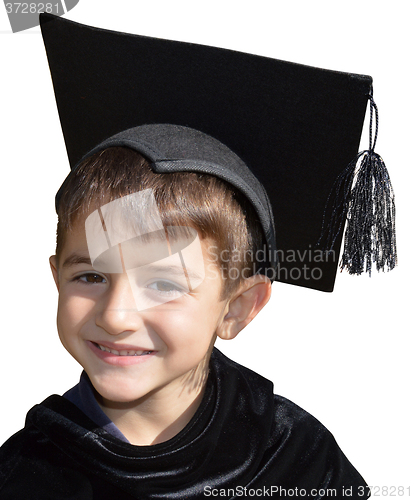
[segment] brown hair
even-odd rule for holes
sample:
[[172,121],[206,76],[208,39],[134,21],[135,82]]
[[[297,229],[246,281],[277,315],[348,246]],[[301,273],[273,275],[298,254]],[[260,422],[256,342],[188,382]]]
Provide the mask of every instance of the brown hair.
[[239,285],[242,280],[254,274],[254,261],[252,257],[263,245],[264,237],[256,213],[251,205],[238,190],[227,183],[211,175],[187,172],[161,174],[153,172],[148,161],[136,151],[123,147],[113,147],[99,152],[82,162],[65,184],[59,201],[56,254],[58,259],[67,234],[80,217],[84,217],[93,209],[121,197],[152,188],[164,226],[190,226],[197,230],[201,238],[211,238],[216,244],[216,251],[214,256],[224,279],[222,298],[229,296]]

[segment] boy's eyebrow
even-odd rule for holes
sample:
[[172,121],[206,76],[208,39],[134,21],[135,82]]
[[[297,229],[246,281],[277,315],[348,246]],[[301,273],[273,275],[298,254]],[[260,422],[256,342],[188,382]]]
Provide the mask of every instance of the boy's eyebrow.
[[92,265],[89,256],[81,255],[75,252],[71,254],[70,254],[65,260],[62,265],[63,268],[69,267],[73,265],[82,264]]

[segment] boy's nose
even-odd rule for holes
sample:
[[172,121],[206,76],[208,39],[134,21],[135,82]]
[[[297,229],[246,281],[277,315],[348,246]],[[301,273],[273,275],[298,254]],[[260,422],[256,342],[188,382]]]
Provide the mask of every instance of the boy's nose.
[[112,335],[118,335],[127,331],[137,331],[142,325],[142,318],[136,307],[134,298],[128,278],[126,274],[115,276],[111,281],[111,285],[102,300],[99,311],[96,316],[96,324],[107,332]]

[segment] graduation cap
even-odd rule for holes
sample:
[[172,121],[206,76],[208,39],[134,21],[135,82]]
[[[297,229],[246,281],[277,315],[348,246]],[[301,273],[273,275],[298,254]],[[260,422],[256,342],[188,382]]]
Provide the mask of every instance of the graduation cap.
[[51,71],[60,119],[72,172],[85,157],[110,146],[126,146],[138,151],[148,159],[155,172],[191,171],[209,173],[230,182],[246,196],[255,209],[267,241],[266,253],[276,280],[325,291],[333,291],[345,221],[349,219],[342,265],[357,274],[370,269],[373,262],[381,269],[394,267],[396,261],[393,193],[387,172],[381,158],[374,152],[377,128],[368,150],[357,155],[367,106],[369,99],[372,120],[378,116],[372,97],[372,79],[368,76],[332,71],[219,48],[128,34],[89,27],[48,14],[40,14],[41,27]]

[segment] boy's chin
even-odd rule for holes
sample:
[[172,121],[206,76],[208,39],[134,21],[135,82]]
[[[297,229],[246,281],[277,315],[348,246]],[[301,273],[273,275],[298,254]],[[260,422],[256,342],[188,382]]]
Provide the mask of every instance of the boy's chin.
[[140,394],[135,391],[134,393],[126,391],[114,391],[106,389],[101,389],[98,391],[95,389],[96,398],[99,404],[104,407],[113,408],[125,409],[134,407],[138,405],[147,395],[147,393]]
[[144,388],[140,391],[136,383],[130,388],[127,381],[123,381],[120,383],[115,380],[112,380],[108,382],[95,379],[88,374],[95,391],[95,396],[99,404],[101,405],[115,408],[120,407],[135,406],[141,400],[147,396],[148,392]]

